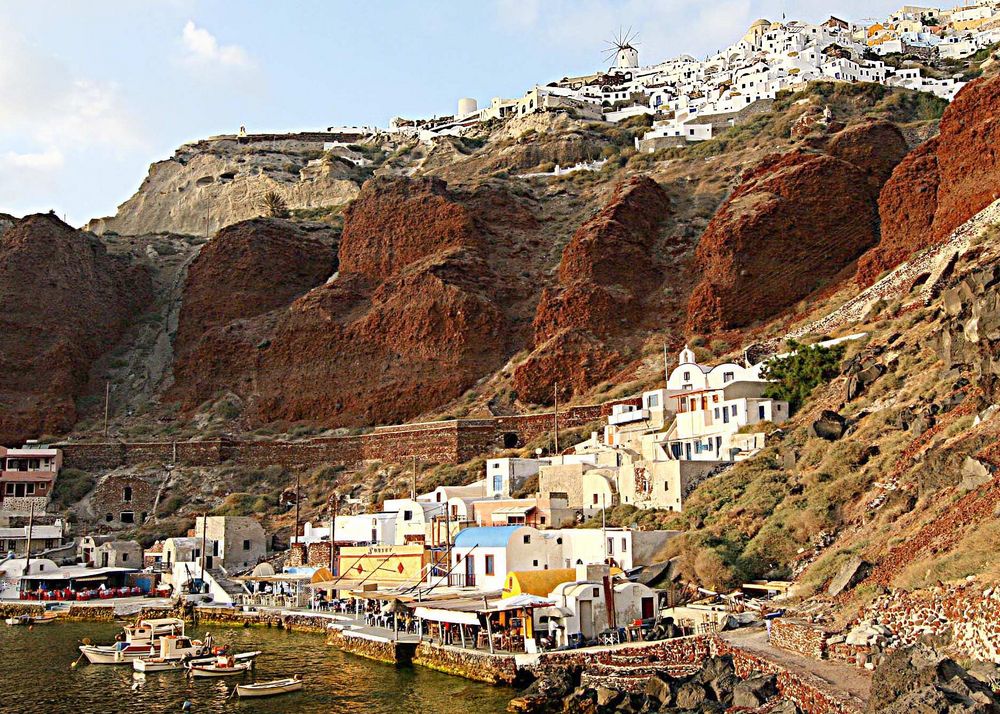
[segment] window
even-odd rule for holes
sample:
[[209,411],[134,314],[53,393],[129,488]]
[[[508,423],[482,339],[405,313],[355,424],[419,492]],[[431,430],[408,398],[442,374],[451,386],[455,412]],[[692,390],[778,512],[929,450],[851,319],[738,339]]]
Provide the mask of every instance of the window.
[[485,575],[495,575],[495,555],[485,555]]
[[557,545],[561,545],[563,544],[563,540],[562,537],[557,537],[556,541]]
[[494,474],[493,479],[493,491],[498,492],[502,491],[503,483],[503,479],[502,474]]
[[134,512],[128,511],[122,511],[119,516],[119,522],[124,523],[130,524],[135,523]]
[[647,405],[649,408],[658,407],[659,405],[659,394],[653,394],[648,396]]
[[627,552],[628,548],[627,543],[627,539],[624,537],[622,537],[621,542],[621,552],[623,553]]
[[765,419],[765,406],[763,405],[758,405],[758,418],[762,420]]
[[530,544],[531,540],[531,536],[529,535],[524,535],[523,538],[523,543],[526,544]]
[[536,567],[539,565],[539,561],[536,559],[534,560],[533,561],[533,566]]
[[243,550],[248,552],[251,548],[251,541],[248,539],[244,539],[243,542]]
[[14,486],[16,485],[13,483],[7,483],[5,487],[5,494],[8,495],[13,495],[15,491]]
[[683,379],[686,381],[690,380],[690,373],[689,371],[685,371],[683,374]]
[[600,597],[600,589],[596,587],[594,588],[593,589],[593,597],[596,598]]
[[106,522],[112,522],[114,519],[113,514],[109,513],[107,513],[105,517]]
[[133,493],[132,487],[126,486],[123,490],[123,496],[122,498],[123,502],[131,502]]
[[129,554],[127,553],[123,553],[122,556],[122,562],[127,562],[129,558]]
[[724,372],[723,375],[723,382],[725,383],[732,382],[734,379],[734,373],[732,372]]
[[546,523],[546,517],[544,516],[540,516],[540,524],[545,525]]
[[664,481],[664,491],[667,492],[669,491],[669,482]]
[[731,405],[731,415],[736,417],[737,413],[737,407],[734,403],[734,405]]
[[413,516],[413,512],[409,510],[404,510],[403,513],[403,520],[406,521],[411,521]]
[[597,505],[599,502],[599,498],[597,493],[593,493],[593,505]]
[[720,412],[719,408],[715,408],[714,411],[714,417],[715,419],[719,419],[720,417]]
[[614,553],[614,547],[613,542],[614,544],[613,538],[608,538],[607,540],[608,554],[610,555]]
[[35,492],[35,484],[33,483],[29,483],[27,484],[26,485],[26,495],[33,495]]

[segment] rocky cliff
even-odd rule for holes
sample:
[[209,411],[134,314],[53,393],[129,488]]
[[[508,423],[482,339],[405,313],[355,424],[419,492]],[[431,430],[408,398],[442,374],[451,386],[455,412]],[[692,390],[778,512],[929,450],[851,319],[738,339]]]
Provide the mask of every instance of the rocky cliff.
[[151,298],[150,279],[145,270],[131,266],[127,260],[109,255],[104,246],[91,235],[73,229],[53,216],[40,214],[25,217],[0,235],[0,444],[10,444],[29,437],[66,432],[76,423],[77,414],[75,399],[83,393],[93,361],[113,346],[131,322],[141,313]]
[[654,249],[661,237],[660,230],[669,214],[669,198],[657,183],[646,177],[635,177],[619,184],[606,207],[581,226],[563,251],[558,272],[559,284],[543,291],[534,320],[534,352],[515,370],[514,383],[519,395],[531,401],[547,403],[553,398],[553,384],[558,383],[563,396],[583,392],[622,368],[630,346],[628,336],[643,320],[644,299],[660,285],[664,278],[664,269]]
[[170,158],[153,164],[137,193],[120,206],[115,216],[92,220],[87,228],[99,233],[112,232],[128,235],[167,232],[207,236],[230,224],[263,215],[261,202],[264,195],[273,191],[282,196],[291,210],[340,207],[356,197],[359,186],[359,165],[365,161],[362,156],[346,150],[339,152],[349,157],[324,153],[325,137],[321,134],[288,134],[244,137],[221,137],[185,144]]
[[801,148],[767,158],[741,175],[740,184],[711,220],[697,248],[697,265],[702,278],[689,300],[688,329],[699,332],[747,326],[774,316],[830,282],[878,240],[877,194],[893,168],[904,155],[907,146],[899,129],[885,122],[875,122],[845,129],[829,138],[825,154]]
[[[252,422],[312,420],[333,426],[364,425],[410,418],[456,397],[501,365],[523,341],[526,330],[517,325],[524,293],[531,300],[526,259],[507,261],[515,232],[537,229],[530,212],[514,197],[487,187],[474,194],[451,191],[440,179],[371,179],[345,216],[338,275],[293,300],[290,292],[267,302],[269,312],[252,315],[244,311],[222,316],[220,324],[206,325],[197,308],[184,313],[179,333],[192,336],[198,346],[178,376],[178,388],[189,408],[223,390],[235,391],[246,403],[245,416]],[[236,258],[242,243],[214,240],[211,261],[224,266]],[[193,269],[185,295],[213,290],[212,272]],[[319,270],[295,288],[304,288],[324,273]],[[257,221],[243,230],[259,231],[263,224]],[[329,255],[314,264],[330,267]]]
[[250,374],[260,341],[267,340],[268,328],[277,316],[269,313],[286,307],[295,299],[325,281],[335,271],[336,259],[333,231],[324,227],[308,232],[295,223],[278,219],[256,219],[229,225],[207,243],[188,269],[175,342],[173,393],[192,403],[206,398],[224,384],[238,385],[241,377]]
[[1000,174],[1000,119],[1000,76],[976,80],[963,89],[945,112],[940,124],[940,133],[917,148],[898,167],[879,198],[882,223],[882,240],[859,262],[858,281],[863,285],[870,284],[884,270],[892,268],[914,252],[943,241],[950,233],[1000,196],[996,187]]

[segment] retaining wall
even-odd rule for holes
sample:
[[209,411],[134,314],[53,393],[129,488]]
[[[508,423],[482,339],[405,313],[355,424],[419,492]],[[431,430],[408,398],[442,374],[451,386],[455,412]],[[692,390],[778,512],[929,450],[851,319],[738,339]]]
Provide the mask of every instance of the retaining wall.
[[417,646],[412,662],[417,665],[476,681],[497,685],[513,685],[518,679],[519,671],[514,655],[492,655],[479,651],[450,648],[427,642],[422,642]]
[[811,624],[792,619],[778,618],[772,622],[770,637],[770,644],[776,647],[808,657],[815,659],[823,659],[826,653],[826,641],[829,635],[826,631]]
[[330,629],[327,634],[327,644],[338,648],[346,652],[372,660],[395,665],[407,665],[414,661],[414,654],[417,647],[417,643],[397,642],[364,637],[337,629]]
[[[258,468],[266,466],[305,467],[335,463],[354,468],[366,461],[396,462],[415,457],[427,463],[461,463],[511,444],[520,446],[553,429],[553,414],[536,414],[477,419],[467,419],[378,427],[368,434],[337,437],[323,437],[299,441],[261,441],[222,439],[209,441],[153,442],[64,443],[57,446],[63,451],[64,466],[89,471],[99,471],[147,463],[173,463],[191,466],[209,466],[228,463]],[[571,407],[559,413],[559,428],[577,427],[605,418],[616,404],[640,405],[640,398],[631,398],[602,404]]]

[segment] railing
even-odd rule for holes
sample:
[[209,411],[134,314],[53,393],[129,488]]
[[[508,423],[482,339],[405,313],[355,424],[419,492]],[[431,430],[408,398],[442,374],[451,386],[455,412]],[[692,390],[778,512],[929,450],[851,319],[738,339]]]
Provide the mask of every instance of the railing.
[[458,573],[453,573],[448,576],[448,585],[454,587],[476,587],[476,578],[474,574]]

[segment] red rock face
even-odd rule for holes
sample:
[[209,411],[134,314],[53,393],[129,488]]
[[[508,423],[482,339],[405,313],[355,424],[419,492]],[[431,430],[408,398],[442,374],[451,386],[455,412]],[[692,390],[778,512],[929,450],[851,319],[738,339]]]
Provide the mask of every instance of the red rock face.
[[[504,253],[498,237],[485,226],[503,226],[505,230],[533,230],[538,225],[522,205],[503,192],[488,188],[471,195],[452,192],[439,180],[379,179],[367,183],[345,218],[338,278],[324,283],[323,269],[305,273],[307,279],[286,291],[286,297],[255,308],[228,314],[224,323],[202,331],[201,344],[184,373],[186,407],[192,407],[225,389],[243,396],[251,423],[307,420],[341,427],[409,419],[458,397],[482,377],[498,369],[523,342],[525,332],[511,328],[509,312],[515,305],[508,291],[518,278],[493,271],[493,257]],[[225,265],[234,245],[221,244],[212,262]],[[520,273],[524,268],[498,260],[496,264]],[[329,260],[315,260],[329,269]]]
[[204,247],[188,269],[175,346],[173,395],[195,405],[215,392],[218,385],[239,384],[250,377],[259,345],[266,341],[277,316],[267,314],[286,307],[290,302],[322,282],[333,273],[336,263],[334,250],[290,221],[260,218],[237,223],[223,229]]
[[58,434],[69,430],[78,418],[74,400],[84,392],[93,361],[113,347],[134,317],[141,313],[151,299],[151,283],[147,271],[130,266],[126,260],[109,255],[98,240],[67,225],[51,215],[31,215],[0,235],[0,444],[10,444],[45,434]]
[[937,153],[940,181],[937,196],[938,203],[933,225],[933,236],[936,241],[944,240],[955,229],[1000,197],[1000,75],[989,79],[978,79],[962,90],[946,110],[941,122]]
[[890,177],[894,169],[908,152],[908,146],[899,128],[890,122],[881,120],[869,122],[848,128],[834,135],[827,146],[826,152],[861,169],[867,176],[874,190],[878,192]]
[[997,187],[1000,175],[1000,77],[977,80],[964,88],[946,110],[941,121],[939,135],[916,148],[898,168],[884,188],[879,202],[882,225],[882,242],[860,260],[857,281],[867,286],[882,272],[901,263],[914,253],[943,241],[957,228],[1000,197]]
[[879,198],[879,210],[881,221],[881,241],[859,260],[856,281],[866,287],[876,281],[881,274],[904,261],[913,253],[929,245],[936,208],[939,182],[937,152],[938,140],[934,138],[917,147],[897,166],[890,179],[883,188]]
[[661,227],[669,212],[669,199],[661,187],[649,178],[635,177],[619,185],[603,210],[580,227],[564,250],[559,269],[559,286],[543,292],[534,321],[534,351],[527,361],[518,366],[514,376],[515,388],[522,399],[544,403],[552,402],[554,385],[557,381],[563,396],[589,388],[623,368],[622,341],[612,347],[607,343],[635,328],[640,319],[644,298],[663,282],[664,270],[653,254]]
[[[799,150],[769,157],[743,175],[741,184],[713,217],[700,241],[696,254],[697,268],[702,277],[691,296],[688,307],[688,329],[697,333],[741,327],[772,317],[830,281],[878,240],[877,193],[872,182],[882,162],[867,159],[865,169],[833,156]],[[869,157],[859,132],[848,137],[836,136],[830,143],[844,155]]]

